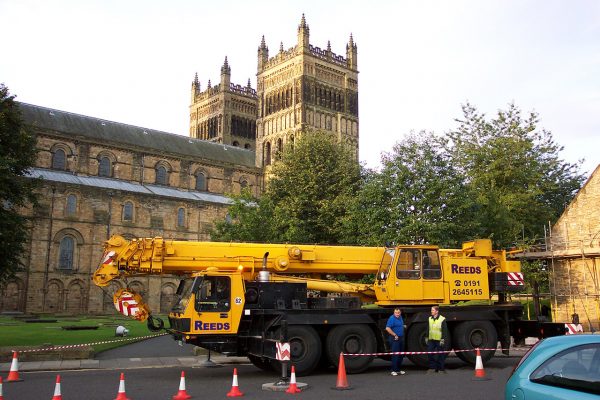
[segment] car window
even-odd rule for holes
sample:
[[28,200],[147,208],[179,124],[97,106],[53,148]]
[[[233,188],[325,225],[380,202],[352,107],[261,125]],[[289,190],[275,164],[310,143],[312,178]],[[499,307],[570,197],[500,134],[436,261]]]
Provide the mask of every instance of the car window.
[[600,394],[600,344],[586,344],[588,345],[577,346],[563,351],[555,355],[546,361],[535,370],[530,376],[530,380],[537,383],[560,387],[595,394]]

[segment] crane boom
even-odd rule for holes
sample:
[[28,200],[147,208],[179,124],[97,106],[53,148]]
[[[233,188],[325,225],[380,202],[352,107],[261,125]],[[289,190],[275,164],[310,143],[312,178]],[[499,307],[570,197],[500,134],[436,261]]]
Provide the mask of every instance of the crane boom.
[[289,274],[372,274],[377,272],[385,251],[384,247],[336,246],[269,244],[177,241],[160,238],[142,238],[129,241],[117,235],[110,238],[105,244],[105,251],[102,263],[94,273],[92,279],[97,286],[105,286],[112,280],[121,276],[145,274],[189,274],[214,267],[222,271],[235,271],[241,266],[248,272],[248,278],[252,280],[262,267],[265,251],[269,252],[266,268],[270,271]]

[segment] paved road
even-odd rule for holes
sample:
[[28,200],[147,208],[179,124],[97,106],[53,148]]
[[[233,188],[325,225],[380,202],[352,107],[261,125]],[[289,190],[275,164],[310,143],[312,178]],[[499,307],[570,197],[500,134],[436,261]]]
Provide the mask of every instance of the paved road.
[[[348,382],[354,390],[344,391],[333,390],[337,379],[336,370],[325,371],[297,379],[309,385],[308,390],[297,395],[307,400],[339,399],[350,400],[367,398],[381,400],[441,398],[451,400],[479,399],[498,400],[503,398],[504,385],[517,358],[496,358],[488,363],[485,370],[490,381],[473,381],[473,368],[465,366],[455,358],[448,358],[448,375],[426,375],[424,370],[416,368],[409,363],[404,367],[407,375],[394,377],[389,375],[389,363],[379,360],[365,373],[347,376]],[[221,368],[172,367],[120,369],[60,371],[63,399],[109,400],[115,398],[118,392],[120,371],[124,371],[127,396],[132,399],[162,400],[170,398],[177,393],[181,371],[186,372],[186,386],[188,393],[197,399],[226,399],[226,393],[231,389],[233,365],[227,365]],[[36,400],[52,397],[57,371],[36,371],[22,373],[23,382],[4,384],[4,399]],[[282,399],[289,395],[282,393],[264,392],[261,384],[277,381],[278,376],[262,371],[249,364],[237,364],[239,386],[247,399]]]
[[122,358],[130,358],[134,357],[143,358],[170,357],[188,357],[194,355],[194,346],[185,343],[181,346],[173,339],[171,335],[165,335],[145,340],[102,352],[93,357],[97,360],[106,360]]
[[[20,374],[24,381],[16,383],[4,383],[4,399],[31,399],[50,398],[54,390],[56,374],[60,373],[62,381],[61,388],[64,399],[115,399],[118,389],[120,372],[125,372],[127,396],[133,399],[168,399],[177,393],[181,371],[185,371],[188,393],[196,398],[224,398],[231,387],[233,367],[238,368],[240,387],[246,398],[259,398],[263,399],[280,398],[286,394],[261,391],[262,384],[279,380],[277,374],[262,371],[250,364],[246,358],[238,357],[232,358],[214,354],[212,358],[222,368],[207,368],[203,366],[206,356],[194,356],[190,345],[180,346],[168,336],[162,336],[100,353],[95,360],[80,360],[29,362],[20,363]],[[308,377],[302,377],[297,380],[309,384],[309,389],[299,395],[309,400],[342,399],[346,400],[372,398],[379,400],[439,398],[441,392],[444,399],[477,399],[494,400],[503,398],[504,385],[513,367],[525,349],[516,349],[510,357],[499,355],[485,365],[485,372],[490,379],[486,381],[473,381],[474,370],[452,355],[447,360],[448,374],[426,375],[424,370],[412,365],[406,358],[403,368],[408,373],[403,376],[393,377],[389,375],[389,362],[377,359],[365,373],[347,376],[353,390],[347,391],[332,390],[336,383],[338,372],[334,369],[322,370]],[[4,378],[11,365],[5,362],[0,367]]]

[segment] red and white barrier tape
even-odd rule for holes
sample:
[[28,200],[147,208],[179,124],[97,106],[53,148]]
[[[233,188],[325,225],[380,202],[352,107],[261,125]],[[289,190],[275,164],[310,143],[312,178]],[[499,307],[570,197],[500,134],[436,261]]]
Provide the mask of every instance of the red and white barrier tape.
[[127,341],[142,340],[165,335],[168,333],[162,333],[158,334],[144,336],[132,337],[127,338],[104,341],[83,344],[67,345],[38,348],[34,349],[18,350],[18,353],[26,353],[35,352],[52,351],[57,350],[74,348],[105,344]]
[[[432,352],[424,351],[411,351],[393,352],[371,353],[343,353],[344,356],[376,356],[399,355],[412,355],[435,354],[448,354],[454,352],[456,353],[461,352],[474,352],[478,349],[460,349],[456,350],[452,348],[451,350],[439,351],[430,351]],[[503,350],[505,349],[483,348],[479,348],[480,351],[490,351]]]

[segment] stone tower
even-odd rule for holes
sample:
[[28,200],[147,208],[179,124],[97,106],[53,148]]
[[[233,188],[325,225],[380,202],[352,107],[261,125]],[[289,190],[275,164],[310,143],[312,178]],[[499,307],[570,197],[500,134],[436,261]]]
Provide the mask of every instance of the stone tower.
[[206,91],[201,91],[200,83],[196,74],[192,83],[190,113],[190,137],[201,139],[248,149],[256,150],[257,93],[251,86],[250,79],[245,87],[230,83],[231,69],[228,63],[227,56],[221,69],[221,82],[213,87],[209,79]]
[[271,57],[263,36],[258,51],[258,67],[257,78],[258,108],[256,154],[256,167],[264,167],[270,165],[276,159],[287,143],[293,142],[295,137],[307,130],[315,130],[329,132],[341,142],[349,145],[353,148],[358,159],[358,142],[359,137],[357,47],[351,34],[346,49],[346,57],[332,53],[329,41],[325,50],[311,45],[309,41],[309,27],[303,14],[298,29],[296,45],[286,50],[281,42],[278,52]]

